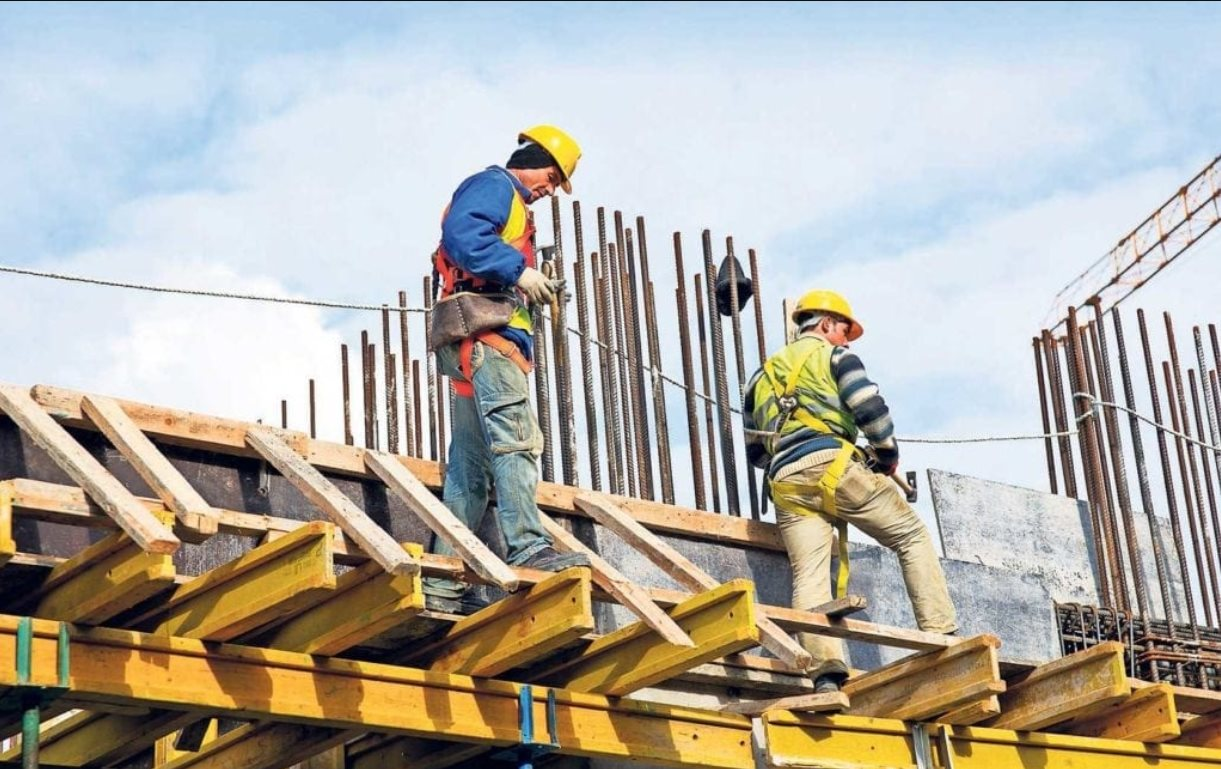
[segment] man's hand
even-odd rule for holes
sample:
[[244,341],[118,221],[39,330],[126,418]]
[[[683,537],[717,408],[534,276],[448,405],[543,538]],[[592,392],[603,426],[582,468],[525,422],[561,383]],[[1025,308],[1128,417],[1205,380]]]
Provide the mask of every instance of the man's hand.
[[526,267],[523,271],[516,284],[526,295],[531,304],[549,304],[554,296],[555,289],[554,285],[558,281],[552,281],[537,269]]

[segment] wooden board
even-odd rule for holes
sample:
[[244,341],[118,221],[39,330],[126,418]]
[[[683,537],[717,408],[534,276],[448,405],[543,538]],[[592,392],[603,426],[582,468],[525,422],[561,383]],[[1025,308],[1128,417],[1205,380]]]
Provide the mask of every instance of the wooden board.
[[999,696],[1002,709],[1001,715],[985,724],[993,728],[1020,730],[1040,730],[1127,699],[1131,690],[1127,680],[1124,664],[1124,646],[1117,642],[1108,642],[1037,667],[1022,680],[1011,684],[1005,693]]
[[1126,698],[1095,712],[1088,712],[1054,729],[1059,732],[1084,736],[1152,743],[1167,742],[1181,735],[1172,689],[1169,685],[1162,684],[1138,689]]
[[848,695],[841,691],[818,694],[808,694],[758,701],[745,701],[730,703],[721,707],[719,711],[755,716],[775,710],[785,710],[797,712],[841,712],[849,707],[850,699]]

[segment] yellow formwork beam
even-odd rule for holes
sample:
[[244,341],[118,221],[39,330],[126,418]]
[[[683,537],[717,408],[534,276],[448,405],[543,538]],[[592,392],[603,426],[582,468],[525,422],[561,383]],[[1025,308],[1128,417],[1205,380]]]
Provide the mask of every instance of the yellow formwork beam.
[[[264,644],[273,648],[331,656],[358,645],[394,627],[409,621],[424,609],[425,603],[420,574],[398,575],[390,574],[377,562],[370,561],[340,576],[334,590],[324,600],[279,626]],[[412,558],[418,559],[423,553],[422,545],[404,542],[403,547]]]
[[351,732],[310,725],[261,723],[244,725],[207,743],[208,752],[182,753],[164,764],[159,765],[158,769],[189,769],[202,765],[219,765],[252,769],[273,769],[290,766],[337,745],[354,736]]
[[1131,692],[1125,670],[1123,645],[1117,642],[1108,642],[1042,665],[998,696],[1001,706],[1001,714],[986,725],[1002,729],[1040,730],[1127,699]]
[[403,663],[445,672],[491,677],[544,658],[594,629],[591,590],[591,571],[587,568],[580,567],[565,570],[523,591],[514,594],[456,623],[441,641],[399,659]]
[[[1221,765],[1221,751],[1173,745],[1149,745],[1131,741],[972,727],[956,727],[934,724],[928,726],[927,750],[938,768],[969,769],[1213,769]],[[841,769],[917,769],[915,750],[911,725],[897,720],[840,715],[830,716],[804,715],[779,711],[763,715],[768,766],[781,767],[830,767]]]
[[425,769],[443,769],[475,758],[487,752],[487,746],[408,738],[392,738],[388,739],[373,736],[347,746],[346,755],[346,769]]
[[[152,746],[157,739],[168,732],[178,729],[197,718],[195,714],[164,711],[138,715],[120,715],[88,711],[83,711],[42,729],[39,736],[39,760],[44,765],[62,767],[107,766],[121,762]],[[16,747],[0,756],[0,763],[19,760],[21,755],[21,747]]]
[[[335,658],[319,659],[305,654],[110,629],[69,628],[70,701],[143,706],[229,716],[503,746],[519,741],[518,684]],[[556,714],[562,754],[634,760],[644,764],[753,769],[750,720],[746,717],[558,690]],[[55,682],[59,623],[33,620],[33,680]],[[14,659],[18,618],[0,614],[0,660]],[[546,689],[535,687],[535,724],[546,724]],[[0,665],[0,689],[16,684],[16,670]],[[537,738],[549,739],[544,726]]]
[[[40,587],[35,616],[87,624],[101,624],[112,617],[171,587],[177,573],[170,555],[146,552],[125,533],[120,531],[109,535],[54,568]],[[154,514],[167,525],[173,522],[174,516],[164,510]]]
[[1117,704],[1106,706],[1095,713],[1089,713],[1055,729],[1076,735],[1102,737],[1154,743],[1172,740],[1180,736],[1181,732],[1172,686],[1165,684],[1159,684],[1137,690],[1126,699]]
[[250,632],[313,605],[336,586],[332,556],[333,530],[331,523],[314,521],[278,539],[260,546],[219,567],[215,568],[177,589],[165,605],[138,623],[158,634],[226,641]]
[[670,610],[669,614],[695,643],[695,647],[682,647],[667,643],[647,625],[637,622],[596,640],[577,658],[556,669],[546,671],[545,679],[575,690],[618,696],[658,683],[705,662],[757,645],[759,641],[752,581],[734,580],[695,596]]
[[17,551],[15,541],[12,535],[13,503],[13,495],[11,482],[0,483],[0,566],[2,566],[14,556]]

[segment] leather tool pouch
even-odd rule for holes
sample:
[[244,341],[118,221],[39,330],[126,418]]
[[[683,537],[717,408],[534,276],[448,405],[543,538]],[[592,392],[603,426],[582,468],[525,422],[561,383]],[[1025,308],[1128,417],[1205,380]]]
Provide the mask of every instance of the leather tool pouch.
[[512,293],[482,293],[460,292],[440,300],[433,308],[427,350],[432,351],[486,331],[497,329],[507,325],[519,303]]

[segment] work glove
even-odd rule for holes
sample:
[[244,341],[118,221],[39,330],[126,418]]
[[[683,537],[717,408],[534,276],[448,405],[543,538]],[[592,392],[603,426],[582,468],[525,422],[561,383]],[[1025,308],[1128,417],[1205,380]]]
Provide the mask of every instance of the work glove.
[[540,271],[527,266],[523,271],[516,284],[525,294],[530,304],[549,304],[554,295],[553,282]]

